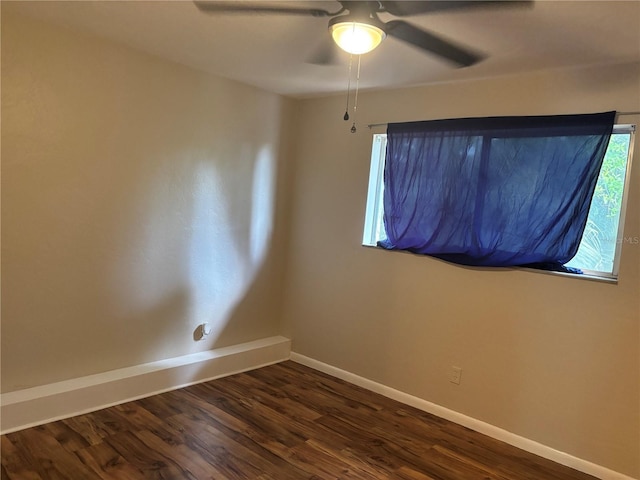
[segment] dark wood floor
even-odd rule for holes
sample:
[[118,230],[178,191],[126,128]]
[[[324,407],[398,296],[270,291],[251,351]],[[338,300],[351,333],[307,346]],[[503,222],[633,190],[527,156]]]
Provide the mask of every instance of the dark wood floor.
[[496,480],[585,480],[594,478],[540,458],[462,427],[292,362],[286,362],[263,368],[9,434],[1,436],[2,479],[70,479],[74,480],[93,479],[247,479],[270,480],[317,479]]

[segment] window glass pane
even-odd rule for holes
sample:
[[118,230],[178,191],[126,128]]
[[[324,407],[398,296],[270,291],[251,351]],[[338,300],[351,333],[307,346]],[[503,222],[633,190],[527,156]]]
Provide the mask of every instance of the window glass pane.
[[377,242],[386,238],[383,221],[383,202],[384,186],[383,182],[386,147],[387,141],[386,134],[374,134],[373,139],[370,173],[363,238],[363,245],[376,246]]
[[600,272],[612,273],[618,240],[618,230],[624,190],[630,139],[630,133],[614,133],[611,138],[607,152],[605,156],[592,201],[585,229],[578,253],[567,265],[585,270]]

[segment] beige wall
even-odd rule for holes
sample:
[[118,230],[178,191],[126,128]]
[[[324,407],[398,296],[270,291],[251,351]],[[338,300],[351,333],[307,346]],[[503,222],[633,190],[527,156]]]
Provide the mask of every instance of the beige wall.
[[[281,196],[277,183],[285,180],[283,166],[284,120],[294,104],[278,96],[198,72],[102,40],[20,17],[3,1],[2,16],[2,391],[5,392],[280,334],[280,318],[282,259]],[[212,335],[196,342],[193,331],[203,321],[212,323]]]
[[[343,122],[344,97],[309,99],[301,103],[290,251],[288,263],[286,317],[294,351],[406,392],[611,469],[639,477],[640,384],[640,244],[624,244],[618,285],[523,270],[487,270],[459,267],[435,259],[361,247],[372,133],[365,127],[369,123],[475,116],[548,114],[640,110],[640,66],[622,65],[599,70],[570,70],[359,95],[359,131],[354,135],[349,133],[350,124]],[[625,237],[640,238],[640,145],[636,145]],[[462,366],[462,382],[458,387],[448,381],[450,366]],[[623,120],[640,122],[638,117]]]

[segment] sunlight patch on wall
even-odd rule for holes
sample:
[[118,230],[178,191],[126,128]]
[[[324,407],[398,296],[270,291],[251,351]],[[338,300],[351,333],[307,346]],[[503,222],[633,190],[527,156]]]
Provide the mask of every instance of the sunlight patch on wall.
[[193,214],[191,222],[191,235],[189,249],[189,288],[192,299],[191,315],[194,323],[208,322],[213,328],[207,339],[214,341],[227,324],[237,304],[241,302],[254,280],[265,259],[271,240],[274,217],[275,193],[275,171],[274,158],[270,147],[264,146],[256,152],[244,152],[252,170],[252,175],[241,179],[241,183],[252,182],[238,191],[238,185],[230,185],[228,175],[223,175],[214,162],[199,163],[194,176],[193,197]]
[[[118,262],[112,262],[111,289],[113,312],[126,325],[146,328],[150,335],[157,338],[152,351],[147,352],[151,360],[184,353],[184,347],[193,352],[211,345],[220,335],[232,317],[235,309],[250,289],[267,256],[271,242],[275,210],[276,176],[275,159],[270,145],[257,146],[239,144],[233,152],[224,152],[229,161],[222,161],[209,150],[197,152],[181,157],[172,156],[158,165],[151,177],[137,185],[141,190],[131,208],[121,213],[128,227],[119,231],[117,241],[121,242]],[[212,329],[203,343],[196,343],[198,326],[206,322]],[[135,337],[127,337],[124,342],[136,343]]]
[[254,167],[253,176],[251,223],[250,238],[250,254],[254,271],[263,263],[270,241],[273,227],[275,199],[274,185],[275,181],[274,169],[274,159],[269,147],[263,147],[258,154]]
[[245,260],[238,246],[242,244],[244,218],[229,218],[229,197],[224,195],[225,187],[213,163],[200,163],[196,169],[193,190],[193,216],[191,222],[189,253],[189,287],[192,297],[192,317],[195,321],[210,322],[212,328],[211,337],[215,338],[224,326],[231,310],[244,293],[247,286]]

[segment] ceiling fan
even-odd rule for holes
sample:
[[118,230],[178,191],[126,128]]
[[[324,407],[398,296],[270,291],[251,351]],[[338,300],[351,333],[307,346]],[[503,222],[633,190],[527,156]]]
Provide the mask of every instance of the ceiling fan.
[[381,21],[377,14],[385,13],[400,17],[404,17],[443,11],[461,11],[487,7],[503,8],[532,5],[534,0],[437,0],[415,1],[339,1],[341,8],[334,12],[316,8],[293,7],[281,4],[269,4],[263,1],[193,1],[199,10],[208,13],[246,13],[296,15],[319,17],[329,17],[328,27],[334,40],[338,46],[352,54],[362,54],[373,50],[388,36],[394,37],[428,53],[436,55],[460,67],[471,66],[485,57],[472,49],[454,43],[402,20]]

